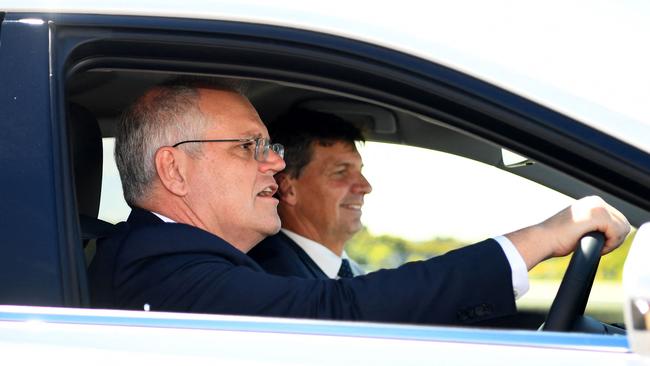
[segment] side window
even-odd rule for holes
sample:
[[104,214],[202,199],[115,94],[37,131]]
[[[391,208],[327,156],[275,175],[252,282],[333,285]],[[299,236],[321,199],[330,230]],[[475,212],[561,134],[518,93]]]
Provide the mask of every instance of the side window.
[[114,156],[114,150],[115,138],[102,138],[103,148],[103,165],[102,178],[101,199],[98,217],[103,220],[112,223],[117,223],[126,220],[131,210],[124,200],[121,183]]
[[[369,142],[359,148],[364,162],[364,174],[374,188],[365,198],[362,217],[364,229],[353,238],[346,248],[348,254],[369,271],[397,266],[405,262],[432,257],[460,247],[540,222],[572,203],[574,199],[539,184],[480,162],[441,152],[407,146]],[[602,258],[587,311],[600,319],[612,322],[622,322],[621,303],[612,303],[612,299],[622,299],[620,281],[622,266],[627,252],[625,248]],[[531,286],[529,292],[517,301],[520,310],[542,313],[547,311],[556,293],[570,257],[552,259],[540,264],[529,273]]]
[[[544,186],[480,162],[441,152],[401,145],[368,142],[358,147],[364,162],[363,173],[374,189],[365,198],[362,219],[364,227],[346,246],[346,252],[367,271],[396,267],[406,262],[437,256],[454,249],[540,222],[573,202],[573,199]],[[620,278],[625,257],[630,243],[602,259],[589,302],[587,312],[608,323],[622,322]],[[552,259],[541,263],[529,273],[531,288],[517,303],[520,310],[542,314],[548,310],[556,293],[569,260],[565,257]],[[123,198],[121,183],[114,157],[114,138],[103,138],[103,176],[99,218],[113,224],[127,219],[130,209]]]
[[[363,210],[362,221],[373,236],[389,235],[409,241],[416,249],[433,241],[440,244],[445,251],[454,247],[472,243],[503,234],[540,222],[573,202],[573,199],[539,184],[477,161],[446,153],[402,145],[369,142],[359,148],[364,164],[364,174],[373,186],[373,191],[366,196]],[[371,270],[375,266],[384,267],[379,253],[367,263]],[[432,245],[432,254],[441,254]],[[417,254],[407,259],[421,259]]]

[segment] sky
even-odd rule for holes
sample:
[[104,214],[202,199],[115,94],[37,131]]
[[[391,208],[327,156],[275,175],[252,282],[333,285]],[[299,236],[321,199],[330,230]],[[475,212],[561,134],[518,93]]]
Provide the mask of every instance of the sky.
[[391,234],[414,240],[425,240],[435,237],[452,237],[467,241],[476,241],[510,232],[541,221],[569,205],[573,199],[535,183],[482,163],[444,153],[419,148],[378,143],[366,143],[360,150],[364,163],[364,173],[374,189],[366,198],[363,210],[362,221],[372,234]]

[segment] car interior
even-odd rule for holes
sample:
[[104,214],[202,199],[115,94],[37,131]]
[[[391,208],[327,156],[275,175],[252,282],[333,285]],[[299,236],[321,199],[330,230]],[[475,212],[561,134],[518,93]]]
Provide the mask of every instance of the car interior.
[[[647,211],[618,197],[601,190],[556,168],[521,156],[515,163],[504,160],[504,150],[500,145],[452,125],[447,122],[380,102],[334,90],[277,80],[246,78],[236,78],[264,121],[272,121],[290,108],[299,107],[335,114],[361,128],[367,140],[419,147],[449,153],[478,161],[538,183],[574,198],[595,194],[602,197],[624,212],[632,224],[636,226],[649,216]],[[102,177],[102,138],[114,137],[116,122],[126,106],[149,87],[179,77],[179,72],[157,70],[153,71],[113,68],[90,69],[70,74],[65,86],[66,103],[75,189],[81,236],[86,250],[86,261],[92,260],[92,247],[97,239],[110,235],[114,225],[98,219]],[[514,321],[514,327],[536,329],[540,324],[539,316]],[[205,77],[225,78],[223,75],[197,75]],[[601,329],[595,332],[610,332]]]

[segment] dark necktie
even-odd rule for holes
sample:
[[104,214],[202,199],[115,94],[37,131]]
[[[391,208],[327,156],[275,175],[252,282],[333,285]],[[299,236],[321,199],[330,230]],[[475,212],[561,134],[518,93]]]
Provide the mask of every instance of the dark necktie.
[[353,274],[348,260],[344,258],[342,261],[341,266],[338,272],[338,276],[341,278],[350,278],[354,276]]

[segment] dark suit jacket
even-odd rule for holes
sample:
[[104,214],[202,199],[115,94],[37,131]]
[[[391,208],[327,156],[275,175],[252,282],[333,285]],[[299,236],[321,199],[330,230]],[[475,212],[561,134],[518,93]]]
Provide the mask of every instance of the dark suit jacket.
[[379,271],[363,276],[338,280],[307,279],[277,276],[266,273],[255,261],[218,237],[189,225],[164,223],[151,213],[135,208],[126,223],[118,224],[116,235],[98,243],[96,255],[89,269],[92,302],[95,307],[141,309],[148,303],[151,310],[275,316],[309,318],[447,324],[472,323],[516,312],[509,264],[498,243],[490,240],[425,261],[406,264],[397,269]]
[[279,232],[278,234],[270,236],[265,239],[248,252],[248,255],[256,261],[263,269],[269,273],[284,276],[295,276],[304,278],[325,279],[329,278],[303,249],[283,232]]

